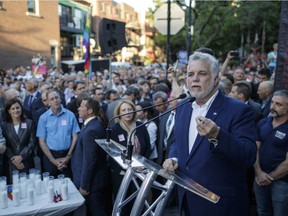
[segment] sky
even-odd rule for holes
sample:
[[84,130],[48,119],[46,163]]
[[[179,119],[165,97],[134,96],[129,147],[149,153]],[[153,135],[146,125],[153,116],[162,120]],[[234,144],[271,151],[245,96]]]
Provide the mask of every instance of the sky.
[[152,0],[114,0],[118,2],[123,2],[133,7],[136,11],[141,12],[145,12],[147,11],[149,7],[154,7],[153,4]]

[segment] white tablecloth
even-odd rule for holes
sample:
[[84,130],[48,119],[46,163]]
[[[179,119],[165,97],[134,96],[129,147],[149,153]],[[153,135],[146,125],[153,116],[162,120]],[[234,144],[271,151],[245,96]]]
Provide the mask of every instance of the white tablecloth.
[[[76,188],[72,182],[68,177],[68,200],[55,203],[54,202],[50,203],[48,201],[48,194],[46,193],[39,195],[35,195],[35,201],[34,205],[30,206],[28,204],[27,199],[20,199],[20,206],[14,208],[12,201],[8,198],[8,208],[4,209],[0,209],[0,215],[10,216],[21,216],[28,215],[30,216],[35,215],[39,216],[43,215],[47,216],[51,215],[52,216],[60,216],[68,213],[75,210],[79,207],[84,203],[84,198]],[[59,191],[58,184],[59,186],[59,179],[54,179],[55,190]]]

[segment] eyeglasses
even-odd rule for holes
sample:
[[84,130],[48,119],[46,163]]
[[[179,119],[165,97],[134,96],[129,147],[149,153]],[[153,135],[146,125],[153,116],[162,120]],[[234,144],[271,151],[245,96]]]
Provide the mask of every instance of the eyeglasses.
[[49,101],[55,101],[60,99],[59,96],[55,96],[55,97],[49,99]]

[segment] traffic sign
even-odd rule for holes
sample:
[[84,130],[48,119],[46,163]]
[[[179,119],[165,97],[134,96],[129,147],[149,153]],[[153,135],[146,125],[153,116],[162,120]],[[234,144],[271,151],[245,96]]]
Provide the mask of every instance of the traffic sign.
[[[171,3],[171,13],[170,34],[173,35],[177,34],[183,27],[185,23],[185,14],[184,12],[179,5],[175,3]],[[166,4],[162,4],[157,10],[154,15],[154,25],[155,27],[161,34],[166,35],[167,35],[167,20],[168,12],[167,14],[168,9],[168,5]]]

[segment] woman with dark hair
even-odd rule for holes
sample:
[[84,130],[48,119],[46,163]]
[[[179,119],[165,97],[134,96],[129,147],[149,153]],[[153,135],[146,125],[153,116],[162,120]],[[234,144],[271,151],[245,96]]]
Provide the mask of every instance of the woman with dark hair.
[[4,166],[4,172],[8,178],[8,182],[11,183],[11,176],[13,170],[18,170],[21,172],[27,172],[29,169],[34,167],[33,157],[34,145],[34,140],[35,134],[34,127],[31,120],[25,118],[23,111],[23,106],[19,99],[14,98],[6,102],[4,120],[1,124],[3,135],[6,140],[6,146],[7,148],[5,153],[3,162]]

